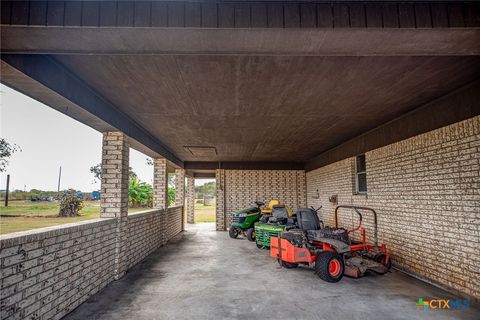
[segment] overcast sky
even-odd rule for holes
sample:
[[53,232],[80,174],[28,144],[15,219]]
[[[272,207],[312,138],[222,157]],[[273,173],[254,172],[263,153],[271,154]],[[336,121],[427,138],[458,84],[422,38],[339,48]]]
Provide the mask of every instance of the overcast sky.
[[[9,143],[14,143],[21,147],[22,151],[14,154],[10,159],[7,172],[1,173],[0,184],[0,189],[5,189],[6,177],[7,173],[11,175],[10,189],[29,189],[56,190],[58,177],[59,167],[62,166],[61,189],[73,188],[83,191],[90,191],[99,189],[100,183],[94,183],[93,175],[88,171],[91,166],[101,162],[101,133],[59,112],[4,85],[0,85],[1,94],[0,111],[0,136],[6,139]],[[151,183],[153,176],[153,167],[145,164],[147,156],[131,148],[130,155],[130,165],[142,181]]]

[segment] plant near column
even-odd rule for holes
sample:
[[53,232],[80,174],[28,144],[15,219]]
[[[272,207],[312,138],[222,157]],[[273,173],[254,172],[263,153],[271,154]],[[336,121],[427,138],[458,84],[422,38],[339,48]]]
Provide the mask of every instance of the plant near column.
[[80,198],[74,195],[71,195],[67,194],[61,199],[60,204],[59,216],[62,217],[71,217],[78,216],[80,215],[80,211],[84,206],[83,199]]
[[140,182],[136,175],[130,180],[129,187],[129,207],[153,207],[153,188],[151,185],[144,182]]

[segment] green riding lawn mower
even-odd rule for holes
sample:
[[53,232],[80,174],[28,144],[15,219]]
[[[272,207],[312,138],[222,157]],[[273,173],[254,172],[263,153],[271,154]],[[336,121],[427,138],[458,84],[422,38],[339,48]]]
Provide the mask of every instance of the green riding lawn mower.
[[254,224],[264,217],[264,218],[271,215],[273,207],[279,204],[279,200],[271,200],[266,208],[262,209],[261,207],[265,205],[262,201],[255,201],[256,207],[252,207],[240,210],[232,214],[232,224],[229,229],[229,236],[232,238],[237,238],[241,234],[245,236],[250,241],[255,241],[255,235]]
[[255,239],[257,247],[261,249],[266,248],[270,248],[270,237],[277,237],[283,231],[291,229],[296,227],[296,218],[292,210],[285,205],[281,204],[278,204],[273,206],[271,215],[264,216],[259,222],[256,222],[254,228],[256,236],[256,239]]

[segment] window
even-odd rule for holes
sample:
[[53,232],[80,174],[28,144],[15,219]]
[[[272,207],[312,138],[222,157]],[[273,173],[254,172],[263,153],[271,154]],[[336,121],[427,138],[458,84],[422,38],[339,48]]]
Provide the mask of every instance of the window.
[[365,155],[360,155],[356,157],[355,177],[356,187],[356,193],[362,194],[367,192],[367,188],[366,169],[366,160]]

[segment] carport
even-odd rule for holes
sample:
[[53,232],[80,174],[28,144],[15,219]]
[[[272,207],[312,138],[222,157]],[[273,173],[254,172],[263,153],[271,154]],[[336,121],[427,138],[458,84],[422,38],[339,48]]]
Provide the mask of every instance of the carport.
[[[74,319],[97,318],[291,318],[385,318],[386,313],[398,318],[444,317],[473,318],[479,315],[477,307],[459,310],[424,311],[414,305],[419,298],[479,299],[480,277],[478,272],[480,153],[480,33],[479,6],[476,2],[396,1],[205,1],[2,1],[1,60],[2,83],[28,95],[103,133],[102,217],[95,223],[2,239],[2,261],[26,252],[24,259],[2,266],[4,293],[2,303],[4,317],[61,318],[87,300],[70,318]],[[225,231],[231,223],[231,213],[258,200],[278,199],[293,208],[323,205],[320,215],[326,224],[333,224],[333,210],[338,203],[371,206],[379,213],[379,238],[391,248],[396,272],[382,277],[348,279],[337,285],[322,283],[305,269],[291,272],[277,267],[272,259],[247,242],[230,240],[226,234],[186,223],[193,221],[194,177],[216,177],[216,231]],[[154,158],[154,210],[131,217],[126,213],[129,145]],[[52,242],[65,249],[79,232],[95,247],[80,246],[85,255],[75,255],[76,246],[69,249],[69,261],[54,253],[55,267],[45,265],[42,273],[33,275],[25,265],[31,251],[42,249],[41,255],[49,255]],[[166,208],[166,174],[173,171],[177,174],[176,207]],[[90,262],[94,277],[74,268]],[[348,214],[340,217],[346,226],[354,223]],[[365,225],[370,232],[373,222],[367,218]],[[29,288],[40,283],[34,295]],[[139,295],[130,296],[133,287]]]

